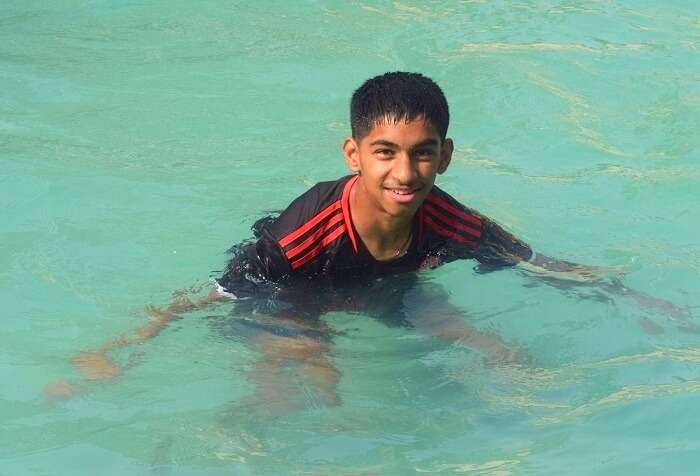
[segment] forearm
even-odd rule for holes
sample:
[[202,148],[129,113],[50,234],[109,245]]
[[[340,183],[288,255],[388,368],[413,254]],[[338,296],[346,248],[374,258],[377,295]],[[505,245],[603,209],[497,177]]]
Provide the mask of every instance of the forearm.
[[610,293],[615,295],[629,298],[636,302],[641,308],[654,310],[670,317],[677,319],[686,319],[692,316],[689,307],[680,306],[664,299],[655,297],[640,291],[635,290],[625,285],[618,279],[612,279],[608,282],[602,283],[600,287]]
[[541,281],[560,289],[569,289],[573,287],[585,287],[600,290],[612,296],[629,298],[637,303],[640,307],[657,311],[674,318],[686,318],[690,316],[689,310],[664,299],[655,297],[640,291],[635,290],[623,284],[621,279],[623,272],[617,268],[582,265],[571,262],[559,260],[540,254],[534,254],[532,258],[519,264],[520,268],[530,276],[534,276]]
[[613,276],[619,276],[622,272],[617,268],[586,265],[558,259],[533,251],[527,260],[523,257],[519,263],[520,267],[527,271],[557,279],[582,282],[588,282],[600,280]]
[[119,348],[141,344],[155,337],[167,326],[170,321],[180,318],[180,314],[202,308],[215,301],[223,299],[222,295],[214,288],[206,297],[194,300],[177,298],[166,309],[161,309],[154,306],[147,306],[146,311],[151,319],[148,323],[134,330],[131,335],[123,335],[105,342],[96,349],[80,352],[71,358],[71,363],[75,366],[87,380],[109,380],[121,374],[122,368],[105,356],[107,352]]

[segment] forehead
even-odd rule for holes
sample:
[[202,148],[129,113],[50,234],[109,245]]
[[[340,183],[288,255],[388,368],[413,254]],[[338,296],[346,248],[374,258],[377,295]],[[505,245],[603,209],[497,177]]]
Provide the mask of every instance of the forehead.
[[435,139],[440,143],[440,135],[436,127],[434,127],[430,121],[426,121],[422,116],[411,120],[400,119],[398,120],[392,117],[388,117],[375,123],[371,130],[361,139],[361,143],[365,144],[369,144],[374,141],[380,140],[392,142],[398,145],[407,146],[425,141],[429,139]]

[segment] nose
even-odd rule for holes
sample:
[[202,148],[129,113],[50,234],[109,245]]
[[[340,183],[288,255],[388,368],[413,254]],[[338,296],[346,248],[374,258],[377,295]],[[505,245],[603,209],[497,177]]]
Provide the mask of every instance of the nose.
[[415,168],[415,162],[413,161],[408,153],[400,153],[395,157],[392,171],[395,180],[403,185],[410,185],[415,181],[417,174]]

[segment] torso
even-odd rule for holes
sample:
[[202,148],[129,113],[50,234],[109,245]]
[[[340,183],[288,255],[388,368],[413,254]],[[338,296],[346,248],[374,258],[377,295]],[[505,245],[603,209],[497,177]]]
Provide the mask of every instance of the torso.
[[353,225],[349,208],[349,193],[356,176],[349,176],[334,182],[321,183],[302,196],[277,220],[270,226],[270,230],[289,263],[290,275],[307,277],[324,275],[336,283],[353,282],[432,267],[457,258],[468,257],[469,250],[475,246],[480,234],[480,218],[468,212],[446,194],[435,187],[413,219],[411,242],[404,254],[396,259],[378,260],[372,256]]

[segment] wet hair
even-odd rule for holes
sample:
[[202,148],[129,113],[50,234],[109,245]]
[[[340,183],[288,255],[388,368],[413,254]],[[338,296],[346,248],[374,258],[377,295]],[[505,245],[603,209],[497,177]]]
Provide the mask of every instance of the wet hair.
[[395,123],[401,121],[409,121],[422,117],[433,125],[439,132],[441,139],[445,139],[449,123],[449,111],[447,101],[440,87],[429,78],[418,73],[398,72],[389,72],[369,79],[365,82],[353,93],[350,106],[350,118],[352,135],[355,140],[359,140],[366,136],[374,126],[391,118]]

